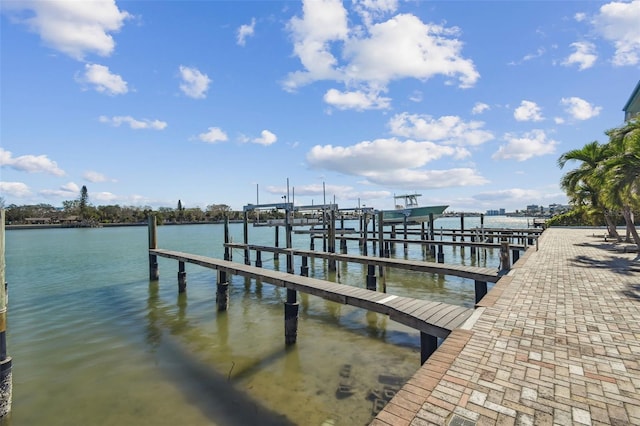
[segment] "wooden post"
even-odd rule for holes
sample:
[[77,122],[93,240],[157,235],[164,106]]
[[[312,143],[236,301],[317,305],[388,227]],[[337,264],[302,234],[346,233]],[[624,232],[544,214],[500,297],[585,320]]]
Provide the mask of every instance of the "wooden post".
[[509,270],[511,266],[509,256],[509,245],[508,241],[503,241],[502,243],[501,241],[500,256],[500,271]]
[[[378,224],[379,230],[378,228],[379,250],[379,257],[386,257],[385,252],[384,232],[383,213],[382,211],[378,211]],[[384,267],[379,265],[379,276],[382,277],[384,276]]]
[[258,267],[262,267],[261,251],[257,250],[256,251],[256,255],[255,266]]
[[373,239],[372,244],[372,248],[373,254],[375,257],[376,249],[376,216],[374,212],[373,211],[371,216],[372,224],[372,237]]
[[464,213],[460,213],[460,228],[461,234],[460,241],[464,241],[464,230],[465,232],[464,225]]
[[[330,221],[328,231],[328,235],[329,253],[335,253],[335,223],[336,225],[335,211],[333,208],[330,213]],[[329,271],[336,272],[336,259],[329,259],[328,263]]]
[[408,245],[407,241],[408,237],[407,220],[406,214],[403,220],[404,241],[403,245],[404,253],[405,256],[408,255]]
[[512,260],[514,264],[519,260],[519,257],[520,253],[519,249],[513,249],[512,252]]
[[433,240],[435,239],[434,219],[434,217],[433,213],[430,213],[429,216],[429,225],[430,239]]
[[177,273],[178,283],[178,289],[179,293],[184,293],[186,289],[187,282],[186,277],[185,264],[183,261],[179,261],[178,266],[179,266],[178,275]]
[[229,229],[229,220],[228,215],[225,214],[224,219],[224,240],[225,244],[224,255],[224,260],[229,261],[233,260],[232,259],[231,252],[230,248],[226,245],[230,242]]
[[[474,259],[476,254],[476,248],[473,244],[471,247],[471,258]],[[470,238],[472,243],[476,242],[475,241],[475,237],[473,234]]]
[[340,221],[341,225],[341,229],[340,248],[340,252],[343,254],[347,254],[347,241],[344,237],[344,215],[341,215]]
[[290,213],[287,206],[285,209],[285,230],[286,248],[289,250],[286,256],[286,261],[287,273],[294,274],[293,263],[293,256],[290,249],[292,248],[292,227]]
[[[275,239],[274,243],[276,248],[280,247],[279,246],[279,226],[277,225],[275,225]],[[276,252],[274,252],[274,261],[277,261],[279,257],[279,255],[276,250]],[[311,249],[313,249],[313,237],[312,235],[311,242]]]
[[284,307],[284,317],[285,339],[285,345],[291,345],[296,343],[297,339],[298,318],[299,304],[297,301],[297,292],[294,290],[287,289],[287,300]]
[[309,271],[308,260],[307,256],[302,256],[301,275],[302,276],[308,277],[309,275]]
[[367,271],[366,284],[366,288],[369,290],[375,291],[377,288],[376,278],[375,273],[375,265],[369,264],[367,266],[368,273]]
[[483,297],[487,294],[487,282],[485,281],[481,281],[475,280],[475,302],[476,304],[480,302]]
[[4,421],[11,411],[12,399],[12,358],[7,355],[6,333],[7,327],[7,285],[6,281],[5,244],[5,210],[0,208],[0,422],[4,423]]
[[217,307],[218,311],[225,311],[228,309],[229,299],[229,284],[227,280],[227,272],[219,269],[217,276],[217,286],[216,299]]
[[437,337],[427,334],[423,332],[420,332],[421,354],[421,365],[425,363],[430,356],[437,348]]
[[[425,240],[426,238],[426,227],[425,223],[427,223],[423,221],[422,223],[421,221],[421,229],[420,238],[421,240]],[[423,244],[421,245],[423,257],[425,254],[426,250],[426,246],[427,245]]]
[[363,215],[362,239],[361,246],[363,255],[368,255],[368,216],[366,212],[364,212]]
[[441,243],[439,246],[438,244],[438,249],[437,262],[440,263],[444,263],[444,257],[443,246]]
[[244,264],[246,265],[250,265],[250,252],[248,246],[248,212],[246,211],[244,212],[243,227],[243,241],[245,246],[244,253]]
[[[157,249],[157,232],[156,215],[149,215],[148,220],[148,231],[149,249]],[[149,254],[149,274],[150,280],[154,281],[159,279],[159,271],[157,259],[157,256],[153,254]]]
[[[393,255],[395,255],[396,251],[396,243],[392,241],[390,243],[390,253]],[[392,225],[391,228],[391,239],[394,240],[396,239],[396,225]]]

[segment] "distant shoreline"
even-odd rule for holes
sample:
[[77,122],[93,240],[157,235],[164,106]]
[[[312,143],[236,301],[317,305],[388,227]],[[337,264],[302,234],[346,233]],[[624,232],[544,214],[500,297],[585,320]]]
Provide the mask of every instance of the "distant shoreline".
[[[15,230],[38,229],[71,229],[88,228],[86,229],[94,228],[119,227],[142,226],[148,226],[147,222],[140,222],[136,223],[100,223],[95,226],[73,226],[57,224],[5,224],[5,230]],[[213,222],[182,222],[164,223],[160,226],[185,225],[195,225],[218,224],[223,224],[225,221],[215,221]],[[230,220],[229,223],[242,223],[242,220]]]

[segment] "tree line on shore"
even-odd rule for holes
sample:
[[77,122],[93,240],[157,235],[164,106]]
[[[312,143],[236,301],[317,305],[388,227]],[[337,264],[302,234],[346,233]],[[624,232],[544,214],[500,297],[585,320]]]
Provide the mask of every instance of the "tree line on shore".
[[[566,193],[573,208],[570,212],[553,218],[547,225],[589,225],[606,226],[609,236],[619,241],[635,242],[640,253],[640,239],[635,222],[635,213],[640,211],[640,119],[636,118],[619,127],[604,131],[609,140],[605,144],[595,141],[588,143],[583,147],[563,153],[558,159],[558,167],[563,168],[568,162],[577,162],[579,166],[563,175],[560,185]],[[621,221],[626,227],[626,235],[623,239],[618,233],[616,227]]]
[[[208,204],[204,210],[199,207],[185,208],[179,199],[176,208],[168,207],[161,207],[154,209],[149,206],[92,205],[89,201],[89,196],[86,186],[83,186],[78,199],[62,201],[62,207],[55,207],[49,204],[21,205],[12,204],[4,206],[6,223],[10,225],[33,224],[53,224],[74,222],[90,224],[128,224],[145,222],[151,214],[155,215],[159,224],[166,223],[205,223],[222,221],[226,216],[231,220],[242,220],[244,216],[243,211],[233,211],[227,204]],[[285,217],[283,212],[273,211],[260,211],[260,219],[272,219]],[[249,220],[257,219],[257,212],[248,212]]]

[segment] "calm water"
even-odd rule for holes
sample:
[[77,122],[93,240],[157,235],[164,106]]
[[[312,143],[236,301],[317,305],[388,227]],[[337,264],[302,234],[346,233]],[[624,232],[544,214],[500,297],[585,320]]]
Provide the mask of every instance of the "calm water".
[[[151,284],[148,279],[147,227],[124,227],[120,228],[80,229],[8,230],[6,234],[7,280],[9,284],[8,351],[13,358],[13,408],[10,425],[246,425],[250,424],[351,425],[366,424],[372,419],[372,391],[380,392],[392,382],[405,380],[419,368],[419,334],[380,315],[299,293],[300,313],[297,345],[284,347],[283,303],[286,298],[286,290],[236,277],[231,281],[229,311],[217,314],[215,303],[215,271],[187,264],[187,293],[177,294],[177,262],[159,258],[160,280]],[[473,282],[412,272],[387,271],[386,284],[388,293],[473,306]],[[159,226],[159,247],[222,258],[223,226],[216,225]],[[499,252],[490,250],[478,260],[470,258],[470,250],[445,248],[445,261],[498,268]],[[339,264],[337,273],[328,278],[342,283],[364,287],[364,266]],[[274,229],[249,227],[250,243],[274,245]],[[486,217],[486,227],[526,227],[528,220]],[[310,260],[310,276],[327,278],[325,262]],[[264,267],[285,270],[285,260],[275,261],[271,255],[263,255]],[[458,218],[440,218],[434,227],[455,228],[461,224]],[[309,235],[293,235],[293,247],[309,248]],[[408,259],[424,259],[420,245],[409,245]],[[230,225],[234,242],[243,240],[241,225]],[[350,396],[335,392],[345,380],[352,387]],[[479,225],[479,218],[465,218],[466,230]],[[349,253],[358,253],[357,242],[349,242]],[[243,253],[236,250],[233,260],[243,262]],[[397,256],[405,256],[400,245]]]

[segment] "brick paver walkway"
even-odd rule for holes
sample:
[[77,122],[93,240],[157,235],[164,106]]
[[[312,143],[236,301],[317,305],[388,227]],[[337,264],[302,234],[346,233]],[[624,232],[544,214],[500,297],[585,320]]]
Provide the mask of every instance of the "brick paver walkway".
[[539,251],[529,250],[514,267],[510,275],[501,279],[480,304],[477,321],[465,329],[455,330],[376,418],[371,425],[489,425],[640,425],[640,262],[635,253],[623,253],[619,246],[604,241],[602,230],[550,228],[541,237]]

